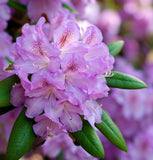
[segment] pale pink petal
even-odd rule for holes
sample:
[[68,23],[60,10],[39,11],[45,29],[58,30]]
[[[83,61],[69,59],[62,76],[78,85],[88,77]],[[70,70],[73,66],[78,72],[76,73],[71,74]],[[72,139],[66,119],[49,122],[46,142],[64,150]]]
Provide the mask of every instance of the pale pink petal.
[[55,72],[60,69],[60,61],[61,61],[59,57],[51,57],[49,60],[49,64],[48,62],[47,69],[51,72]]
[[75,105],[82,104],[84,101],[85,103],[86,98],[87,100],[87,95],[83,93],[84,92],[80,89],[76,87],[74,87],[71,85],[67,85],[66,88],[67,93],[68,97],[68,99],[71,103]]
[[95,26],[89,26],[86,31],[85,34],[83,41],[87,44],[92,46],[93,45],[100,44],[101,43],[103,39],[101,31]]
[[40,115],[38,114],[42,113],[45,106],[45,103],[43,98],[41,97],[37,98],[30,98],[26,99],[25,104],[26,108],[27,106],[26,116],[30,118],[35,118],[33,117]]
[[70,113],[64,112],[63,113],[60,118],[61,121],[64,125],[66,129],[70,132],[74,132],[78,131],[82,129],[82,121],[79,115],[75,113],[69,112]]
[[48,105],[47,104],[45,108],[45,112],[51,119],[55,119],[58,120],[61,114],[62,114],[63,106],[57,106],[56,104],[56,100],[54,96],[54,99],[50,99],[50,103]]
[[102,43],[93,47],[90,47],[88,52],[89,53],[85,55],[85,58],[87,61],[92,60],[99,58],[102,58],[107,56],[108,54],[109,56],[109,50],[106,44]]
[[67,54],[72,53],[78,53],[84,55],[87,53],[88,53],[88,49],[86,48],[88,48],[86,44],[85,44],[80,41],[78,42],[76,42],[70,45],[65,48],[62,48],[62,51],[60,55],[61,59],[63,59]]
[[46,79],[48,83],[54,86],[58,89],[64,90],[65,88],[64,84],[65,82],[65,75],[61,72],[57,72],[53,74],[50,74],[49,72],[45,74]]
[[95,78],[96,83],[94,83],[93,89],[91,95],[94,99],[103,98],[108,96],[108,91],[110,90],[106,83],[106,79],[104,77],[100,77],[96,79]]
[[95,127],[94,124],[96,123],[100,123],[101,121],[102,112],[102,108],[97,102],[93,100],[89,100],[88,102],[87,100],[85,105],[86,105],[84,108],[84,113],[85,117],[84,118],[89,121],[90,124],[94,127]]
[[49,119],[45,118],[47,119],[43,119],[36,122],[40,122],[33,125],[33,129],[36,135],[38,136],[42,136],[46,135],[47,131],[47,127],[50,122]]
[[61,66],[64,72],[84,72],[86,69],[86,63],[84,58],[83,55],[82,55],[78,53],[70,53],[66,55],[63,59],[61,63]]
[[11,16],[11,11],[9,7],[10,6],[8,6],[5,4],[0,4],[0,18],[1,18],[5,20],[9,20]]
[[59,27],[55,30],[53,36],[54,42],[58,47],[59,48],[61,49],[68,46],[69,45],[74,43],[75,42],[79,41],[80,37],[80,35],[79,28],[77,24],[73,22],[68,22],[66,23],[65,23]]
[[13,106],[23,106],[24,104],[25,98],[24,94],[24,90],[22,86],[20,85],[22,84],[15,84],[12,88],[11,92],[11,96],[10,101]]
[[37,123],[33,125],[34,132],[39,136],[43,136],[44,137],[52,135],[50,136],[52,136],[62,132],[62,130],[61,126],[62,126],[59,122],[52,120],[48,117],[46,115],[43,115],[36,117],[35,120]]

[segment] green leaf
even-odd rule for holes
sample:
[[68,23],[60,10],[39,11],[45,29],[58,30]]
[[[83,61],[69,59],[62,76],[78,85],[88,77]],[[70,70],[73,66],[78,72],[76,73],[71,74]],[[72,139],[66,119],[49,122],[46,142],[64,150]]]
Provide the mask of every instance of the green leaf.
[[14,63],[10,58],[6,57],[5,56],[5,60],[9,63],[14,64]]
[[107,85],[110,87],[115,88],[130,89],[136,89],[147,88],[147,85],[141,80],[133,76],[126,74],[114,71],[110,72],[112,73],[112,76],[108,77],[106,77]]
[[4,114],[16,108],[17,107],[12,106],[8,106],[6,107],[0,107],[0,115]]
[[27,10],[26,6],[19,3],[15,1],[11,0],[9,0],[7,3],[9,6],[15,9],[23,12],[27,12]]
[[20,82],[19,78],[15,75],[13,75],[9,77],[0,82],[0,107],[10,106],[10,94],[12,87],[15,83],[19,83]]
[[64,3],[62,3],[62,7],[67,9],[71,12],[77,14],[79,13],[76,11],[68,5]]
[[123,40],[118,40],[120,41],[116,41],[108,44],[107,45],[109,49],[110,54],[115,57],[116,56],[120,53],[121,49],[123,48],[124,42]]
[[109,141],[120,149],[127,152],[127,147],[124,139],[120,131],[116,125],[112,120],[105,110],[103,110],[102,117],[102,122],[100,123],[96,123],[95,125],[101,132]]
[[83,120],[83,127],[81,131],[79,131],[71,133],[74,138],[76,139],[77,143],[81,145],[85,150],[93,156],[99,158],[104,158],[104,150],[101,142],[96,132],[86,120]]
[[60,153],[57,158],[57,160],[63,160],[63,152],[60,152]]
[[33,143],[36,139],[36,135],[34,134],[32,126],[33,124],[33,120],[31,119],[26,118],[25,113],[26,109],[24,107],[22,111],[20,114],[16,120],[16,121],[12,129],[8,144],[7,148],[6,157],[7,160],[17,160],[23,156],[31,147]]

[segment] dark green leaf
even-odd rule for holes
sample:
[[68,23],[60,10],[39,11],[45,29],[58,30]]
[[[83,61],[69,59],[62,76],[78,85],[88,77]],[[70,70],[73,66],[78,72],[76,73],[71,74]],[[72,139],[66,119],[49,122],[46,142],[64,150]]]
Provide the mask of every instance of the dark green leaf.
[[33,143],[36,139],[36,135],[34,134],[32,126],[33,124],[33,120],[31,119],[26,118],[25,113],[26,109],[24,107],[22,111],[20,114],[16,120],[16,121],[11,132],[11,133],[8,144],[7,148],[6,157],[7,160],[17,160],[23,156],[31,147]]
[[21,11],[26,12],[27,10],[26,6],[19,3],[15,1],[11,0],[9,0],[7,3],[9,6],[17,10]]
[[62,152],[58,155],[57,160],[63,160],[63,152]]
[[115,57],[116,56],[120,53],[121,49],[123,48],[124,42],[123,40],[118,40],[120,41],[116,41],[108,44],[107,45],[109,49],[110,54]]
[[104,150],[101,142],[96,132],[86,120],[83,120],[83,127],[81,131],[79,131],[71,133],[74,138],[76,139],[77,143],[81,145],[85,150],[93,156],[99,158],[104,158]]
[[102,117],[102,122],[97,124],[95,124],[95,125],[108,140],[113,144],[122,150],[126,151],[127,153],[127,147],[124,139],[120,131],[116,125],[112,120],[109,115],[108,115],[106,111],[103,110]]
[[110,77],[106,77],[107,85],[110,87],[116,88],[129,89],[136,89],[147,88],[147,85],[141,80],[133,76],[126,74],[114,71],[112,71],[112,76]]
[[7,106],[9,107],[0,107],[0,115],[4,114],[16,108],[17,107],[11,106]]
[[10,94],[12,87],[15,83],[19,83],[20,82],[19,78],[15,75],[13,75],[9,77],[0,82],[0,107],[10,106]]
[[73,13],[78,14],[78,12],[76,11],[68,5],[64,3],[62,4],[63,8],[69,9],[68,10]]

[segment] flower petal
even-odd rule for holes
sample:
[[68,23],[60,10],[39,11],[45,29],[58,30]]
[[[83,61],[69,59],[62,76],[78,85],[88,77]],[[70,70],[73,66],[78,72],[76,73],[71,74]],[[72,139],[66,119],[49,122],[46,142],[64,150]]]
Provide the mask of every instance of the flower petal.
[[40,115],[38,114],[42,113],[45,106],[44,107],[45,103],[45,100],[41,97],[37,97],[39,98],[30,98],[26,99],[25,104],[26,108],[27,106],[26,116],[30,118],[35,118],[33,117]]
[[63,112],[62,116],[60,118],[61,121],[64,125],[66,129],[70,132],[74,132],[78,131],[82,129],[82,121],[79,115],[75,113],[69,112],[70,113]]
[[24,104],[25,98],[24,94],[24,90],[22,86],[20,85],[22,84],[15,84],[12,89],[11,92],[11,99],[10,100],[11,104],[13,104],[15,106],[23,106]]
[[61,49],[68,46],[69,45],[75,42],[79,41],[80,37],[80,35],[79,28],[77,24],[73,22],[69,22],[65,23],[59,27],[54,31],[53,38],[55,43],[58,47],[59,48]]
[[101,43],[103,39],[101,31],[95,26],[89,26],[86,31],[85,34],[83,41],[87,44],[93,46],[91,45],[95,45]]

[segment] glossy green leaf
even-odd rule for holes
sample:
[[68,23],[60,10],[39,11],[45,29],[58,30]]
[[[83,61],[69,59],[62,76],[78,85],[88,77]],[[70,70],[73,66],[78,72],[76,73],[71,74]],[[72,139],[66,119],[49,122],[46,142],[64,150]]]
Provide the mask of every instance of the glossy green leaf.
[[116,41],[108,44],[107,45],[109,49],[110,54],[115,57],[116,56],[120,53],[121,49],[123,48],[124,42],[123,40],[118,40],[120,41]]
[[82,146],[85,150],[93,156],[99,158],[104,158],[104,150],[101,142],[96,132],[86,120],[83,120],[83,127],[81,131],[79,131],[71,133],[72,135],[76,140],[78,144]]
[[6,107],[0,107],[0,115],[4,114],[16,108],[17,107],[12,106],[8,106]]
[[68,10],[73,13],[78,14],[78,12],[76,11],[68,5],[64,3],[62,4],[63,8],[69,9]]
[[108,115],[106,111],[103,110],[102,117],[102,122],[100,123],[96,123],[95,125],[108,140],[113,144],[122,150],[126,151],[127,153],[127,147],[124,139],[120,131],[116,125],[112,120],[109,115]]
[[0,107],[2,107],[9,106],[10,104],[10,94],[12,87],[15,83],[19,83],[20,82],[19,78],[15,75],[13,75],[9,77],[0,82]]
[[114,71],[110,72],[112,73],[112,76],[108,77],[106,77],[107,85],[110,87],[116,88],[129,89],[136,89],[147,88],[147,85],[141,80],[133,76],[126,74]]
[[25,115],[25,113],[26,109],[24,107],[22,111],[20,114],[16,120],[16,121],[12,129],[8,144],[7,148],[6,157],[7,160],[17,160],[23,156],[31,147],[33,143],[36,139],[37,138],[33,131],[32,124],[33,126],[33,121],[32,119],[28,119]]

